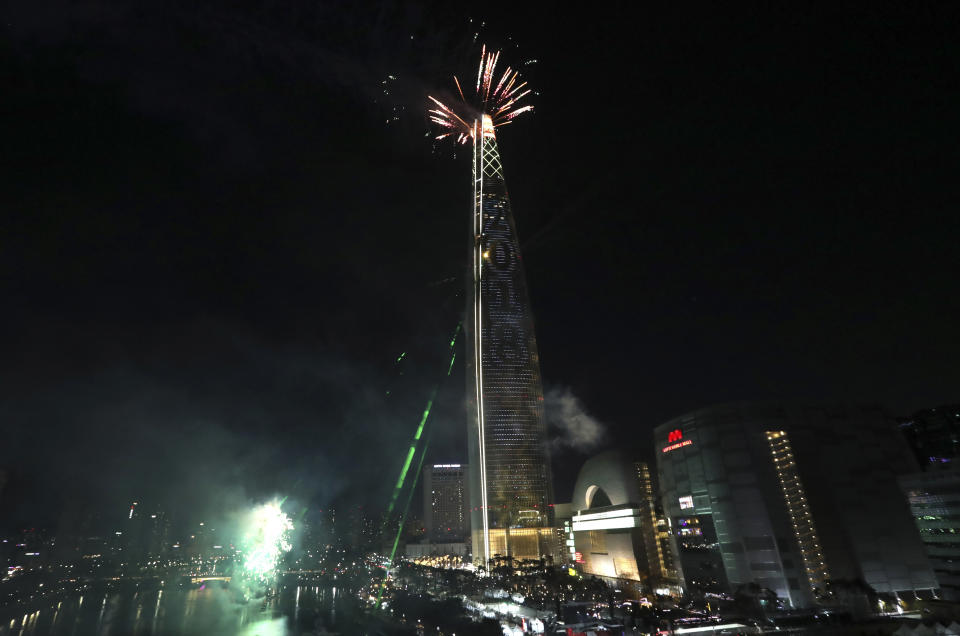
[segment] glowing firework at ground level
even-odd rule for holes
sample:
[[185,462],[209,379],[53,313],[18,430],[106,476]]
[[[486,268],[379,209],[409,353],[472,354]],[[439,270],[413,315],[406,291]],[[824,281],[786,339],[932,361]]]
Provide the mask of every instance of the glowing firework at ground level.
[[256,507],[248,513],[243,531],[242,547],[244,556],[243,569],[245,575],[260,580],[267,579],[275,575],[281,558],[291,547],[289,536],[294,527],[291,519],[282,511],[280,502],[273,501]]

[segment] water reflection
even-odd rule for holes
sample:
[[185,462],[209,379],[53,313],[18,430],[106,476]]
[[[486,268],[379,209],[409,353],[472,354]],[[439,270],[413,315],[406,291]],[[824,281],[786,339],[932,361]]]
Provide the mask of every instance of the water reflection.
[[210,636],[242,634],[252,636],[287,636],[348,629],[359,611],[350,594],[346,596],[336,589],[319,586],[283,586],[278,596],[242,603],[228,586],[206,585],[197,589],[138,590],[100,592],[54,603],[49,607],[3,620],[0,624],[0,636],[87,636],[151,636],[163,634],[205,635]]

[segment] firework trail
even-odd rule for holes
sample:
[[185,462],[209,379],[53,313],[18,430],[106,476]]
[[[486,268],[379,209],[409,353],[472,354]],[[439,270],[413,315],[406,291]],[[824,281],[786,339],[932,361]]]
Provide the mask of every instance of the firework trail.
[[[407,352],[404,351],[397,357],[394,366],[395,370],[398,370],[399,375],[402,376],[403,372],[401,364],[407,356]],[[388,398],[392,395],[392,389],[387,388],[385,392],[385,397]]]
[[520,72],[508,66],[497,81],[495,72],[500,56],[500,52],[488,52],[484,44],[481,54],[474,94],[468,99],[458,78],[454,75],[454,80],[460,100],[458,106],[464,116],[458,115],[454,109],[428,94],[428,97],[436,107],[428,110],[430,119],[443,130],[435,139],[454,138],[457,143],[464,144],[476,135],[478,114],[489,116],[494,128],[508,124],[518,115],[534,110],[532,105],[521,105],[521,100],[532,91],[525,81],[520,82]]

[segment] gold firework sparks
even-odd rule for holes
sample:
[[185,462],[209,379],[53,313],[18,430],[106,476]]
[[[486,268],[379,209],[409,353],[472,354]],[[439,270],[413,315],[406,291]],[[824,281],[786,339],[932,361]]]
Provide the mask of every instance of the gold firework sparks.
[[428,110],[430,119],[443,129],[436,139],[444,139],[455,135],[457,143],[464,144],[474,137],[476,125],[467,122],[481,119],[483,115],[489,115],[495,128],[509,123],[520,114],[533,111],[533,105],[520,105],[520,101],[531,92],[525,81],[517,83],[521,73],[509,66],[496,82],[495,71],[501,52],[488,52],[483,44],[474,95],[469,101],[465,96],[459,79],[454,75],[454,81],[461,101],[458,106],[465,116],[458,115],[455,110],[432,96],[427,95],[436,107]]

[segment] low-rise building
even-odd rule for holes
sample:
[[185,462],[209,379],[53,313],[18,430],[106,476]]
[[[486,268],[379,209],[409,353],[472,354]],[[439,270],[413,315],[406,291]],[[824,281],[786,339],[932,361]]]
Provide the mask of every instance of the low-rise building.
[[660,583],[660,560],[657,550],[655,517],[641,489],[641,481],[637,478],[636,467],[617,451],[607,451],[588,460],[580,470],[574,490],[572,505],[575,512],[572,517],[573,549],[574,559],[583,573],[604,578],[622,588],[626,587],[639,593],[651,594]]

